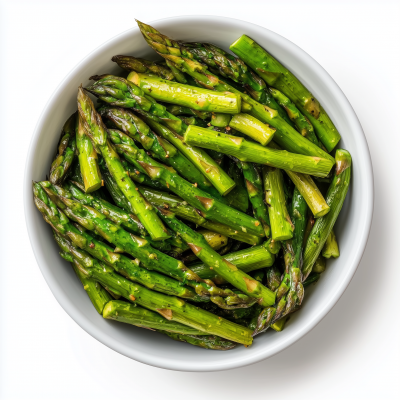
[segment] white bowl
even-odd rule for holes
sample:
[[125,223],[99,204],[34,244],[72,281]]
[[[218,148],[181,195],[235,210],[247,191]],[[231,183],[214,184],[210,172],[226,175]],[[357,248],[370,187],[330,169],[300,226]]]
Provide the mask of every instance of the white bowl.
[[349,150],[353,158],[353,171],[351,187],[335,228],[340,246],[341,256],[330,263],[316,286],[307,290],[302,310],[294,314],[283,331],[277,334],[271,330],[257,337],[251,347],[240,346],[227,352],[206,350],[174,341],[157,333],[104,319],[98,315],[69,264],[62,260],[51,234],[51,230],[33,204],[31,189],[32,181],[45,179],[59,138],[60,129],[66,119],[76,108],[77,89],[80,84],[87,85],[90,75],[120,71],[118,67],[110,61],[113,55],[124,54],[146,57],[154,57],[154,52],[147,45],[136,26],[107,42],[88,55],[62,82],[49,101],[39,120],[33,135],[27,159],[24,182],[24,201],[27,226],[31,242],[39,267],[55,297],[68,314],[85,330],[95,338],[116,351],[137,361],[162,368],[184,371],[216,371],[245,366],[268,358],[290,346],[313,328],[332,308],[343,293],[354,274],[362,256],[368,238],[373,212],[373,180],[371,160],[366,140],[358,120],[351,106],[338,86],[321,66],[300,48],[284,38],[262,27],[238,20],[221,17],[205,16],[181,16],[155,21],[150,24],[175,39],[212,42],[226,49],[242,34],[249,35],[287,66],[315,95],[329,114],[342,136],[342,140],[339,146]]

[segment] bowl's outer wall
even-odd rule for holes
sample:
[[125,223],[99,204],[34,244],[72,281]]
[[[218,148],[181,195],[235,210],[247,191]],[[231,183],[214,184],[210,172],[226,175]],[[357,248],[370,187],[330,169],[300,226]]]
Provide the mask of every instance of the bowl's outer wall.
[[119,71],[110,60],[113,55],[124,54],[154,58],[154,53],[147,45],[136,27],[107,42],[89,55],[64,79],[49,101],[36,127],[28,154],[24,182],[24,202],[27,228],[38,264],[53,294],[64,309],[79,325],[95,338],[116,351],[135,360],[158,367],[184,371],[214,371],[239,367],[263,360],[288,347],[309,331],[325,316],[338,300],[351,280],[360,261],[368,238],[373,212],[373,186],[372,167],[367,143],[357,118],[351,106],[337,85],[319,64],[294,44],[267,29],[245,22],[227,18],[207,16],[184,16],[165,19],[153,22],[154,26],[172,37],[190,41],[210,41],[226,49],[242,34],[247,34],[258,42],[295,73],[320,101],[331,117],[343,138],[339,146],[349,150],[353,158],[353,173],[351,187],[339,218],[335,227],[341,251],[341,258],[329,262],[329,266],[317,285],[307,292],[302,310],[294,315],[281,333],[268,332],[258,337],[249,349],[242,346],[227,352],[209,351],[173,341],[157,333],[105,320],[97,314],[71,267],[59,256],[57,247],[51,236],[51,231],[32,202],[31,182],[45,179],[54,154],[62,125],[69,115],[75,111],[77,89],[80,84],[87,85],[90,75]]

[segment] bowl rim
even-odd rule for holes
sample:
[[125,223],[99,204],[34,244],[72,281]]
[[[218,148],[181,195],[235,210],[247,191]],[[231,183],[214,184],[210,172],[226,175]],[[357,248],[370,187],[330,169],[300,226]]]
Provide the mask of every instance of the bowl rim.
[[210,362],[208,366],[198,366],[195,361],[185,362],[174,360],[169,360],[165,358],[150,356],[134,349],[127,349],[127,346],[110,337],[92,325],[83,314],[77,313],[65,292],[57,288],[58,284],[45,266],[46,262],[42,254],[36,249],[39,238],[34,235],[31,205],[32,200],[31,187],[32,183],[29,177],[29,171],[34,162],[33,151],[37,146],[40,134],[50,111],[50,105],[68,83],[69,80],[80,67],[108,47],[130,35],[134,31],[139,29],[135,26],[117,35],[98,46],[79,62],[65,77],[56,88],[47,102],[36,124],[30,143],[25,164],[23,196],[25,220],[29,238],[37,263],[46,282],[57,301],[72,319],[83,329],[93,337],[108,347],[123,355],[145,364],[167,369],[180,371],[203,372],[219,371],[242,367],[256,363],[273,356],[294,344],[315,327],[329,312],[341,297],[354,276],[363,255],[369,236],[372,222],[374,202],[374,184],[372,163],[367,141],[360,123],[350,103],[338,85],[319,63],[297,45],[280,35],[260,25],[234,18],[204,15],[181,15],[149,21],[151,25],[166,21],[179,22],[190,19],[208,21],[212,20],[230,23],[240,23],[267,32],[268,36],[291,53],[296,53],[306,60],[308,67],[318,74],[328,87],[333,96],[339,100],[347,110],[346,116],[352,127],[352,134],[357,138],[357,146],[362,147],[359,153],[363,155],[364,177],[368,177],[362,182],[368,194],[365,205],[366,209],[364,224],[365,228],[362,232],[358,248],[353,256],[354,262],[341,281],[336,292],[313,317],[309,322],[298,329],[285,341],[276,346],[268,353],[262,352],[254,354],[250,357],[241,357],[234,360],[230,359],[223,363]]

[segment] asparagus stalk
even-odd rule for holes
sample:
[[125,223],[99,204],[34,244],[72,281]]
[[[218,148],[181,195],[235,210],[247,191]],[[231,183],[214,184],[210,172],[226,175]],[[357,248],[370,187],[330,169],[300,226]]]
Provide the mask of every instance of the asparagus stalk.
[[76,113],[72,114],[65,123],[62,130],[60,140],[58,146],[58,153],[56,157],[51,166],[50,173],[50,181],[55,184],[59,184],[63,182],[68,174],[68,173],[76,154],[75,121],[76,117]]
[[263,171],[264,175],[265,199],[268,205],[269,217],[271,225],[271,233],[272,239],[278,241],[290,239],[293,237],[293,231],[294,227],[287,210],[283,186],[283,177],[281,171],[278,169],[272,169],[268,167],[264,167]]
[[325,258],[329,258],[333,257],[334,258],[338,258],[340,254],[339,249],[339,248],[336,237],[333,230],[331,230],[325,243],[322,252],[322,256]]
[[[206,191],[216,198],[221,200],[221,196],[226,195],[236,184],[219,165],[202,149],[191,146],[183,142],[183,137],[177,133],[160,124],[153,119],[150,114],[142,111],[141,114],[151,128],[166,140],[171,143],[197,167],[201,174],[194,175],[190,182],[197,183],[200,188]],[[213,186],[211,186],[209,182],[211,182]],[[204,177],[201,177],[202,173]]]
[[227,91],[223,93],[201,88],[197,88],[176,82],[168,81],[161,78],[132,71],[129,75],[127,79],[143,90],[146,94],[150,95],[156,100],[188,107],[196,110],[231,114],[235,114],[241,111],[241,98],[238,94]]
[[229,125],[232,116],[228,114],[214,113],[213,113],[211,117],[211,122],[210,120],[211,125],[224,128]]
[[[176,116],[185,115],[193,116],[206,120],[210,119],[212,115],[210,112],[200,111],[177,105],[173,104],[170,104],[166,106],[167,110],[172,114]],[[228,114],[219,114],[225,116]]]
[[248,114],[242,113],[234,115],[229,124],[230,127],[246,135],[265,146],[271,141],[275,133],[276,129],[272,128],[268,125],[259,121],[254,117]]
[[119,293],[128,300],[134,302],[147,309],[157,312],[169,321],[177,322],[199,330],[207,334],[217,335],[229,340],[248,345],[252,343],[251,331],[246,328],[205,311],[186,302],[181,299],[152,291],[140,285],[130,281],[112,271],[103,263],[92,258],[93,264],[91,267],[86,267],[80,264],[76,264],[84,275],[106,286]]
[[319,274],[323,273],[326,269],[326,259],[320,254],[317,258],[312,268],[312,272],[315,273]]
[[[113,122],[116,126],[132,139],[130,141],[126,139],[124,144],[131,144],[133,139],[141,144],[145,150],[150,152],[162,162],[173,168],[185,178],[193,183],[197,182],[199,186],[205,189],[210,188],[210,183],[190,161],[168,141],[158,136],[151,130],[147,124],[130,111],[125,109],[113,107],[102,107],[99,111],[101,116],[106,118]],[[117,143],[112,139],[114,144]]]
[[[39,210],[45,217],[46,222],[53,224],[55,220],[57,225],[55,228],[58,233],[54,236],[57,243],[64,253],[71,254],[73,258],[86,267],[92,267],[95,261],[91,256],[95,257],[100,260],[131,281],[139,283],[148,288],[156,291],[175,296],[188,299],[197,302],[208,301],[208,297],[197,294],[194,290],[167,276],[151,271],[144,269],[139,266],[139,260],[132,260],[122,254],[116,253],[107,245],[97,240],[85,231],[81,231],[70,223],[60,222],[60,218],[53,216],[49,219],[47,205],[43,201],[35,199]],[[61,235],[69,238],[71,242],[62,237]],[[119,293],[117,289],[116,293]]]
[[258,170],[253,163],[241,162],[237,164],[242,168],[248,194],[250,201],[252,205],[254,217],[261,222],[266,236],[267,238],[271,236],[271,232],[270,221],[268,212],[266,204],[264,202],[263,195],[263,191],[262,180]]
[[112,298],[106,289],[102,287],[99,283],[88,279],[86,275],[82,273],[80,269],[76,265],[73,258],[70,254],[64,252],[60,252],[60,255],[67,261],[71,262],[73,268],[77,276],[81,282],[86,292],[97,312],[101,315],[105,306],[110,302]]
[[349,152],[342,149],[338,149],[335,156],[336,162],[336,174],[329,187],[326,197],[326,202],[330,208],[330,212],[324,216],[316,220],[306,244],[304,253],[303,276],[305,280],[310,273],[314,264],[322,249],[334,225],[342,207],[349,187],[351,175],[351,156]]
[[152,208],[138,192],[135,185],[127,174],[121,163],[118,155],[112,147],[107,139],[107,132],[99,114],[95,110],[93,103],[87,94],[86,94],[81,87],[78,90],[78,110],[87,133],[95,143],[102,155],[112,176],[118,184],[120,189],[128,200],[131,207],[131,212],[137,216],[153,240],[165,240],[170,236],[160,220]]
[[340,135],[326,112],[308,89],[285,67],[277,60],[249,37],[245,35],[243,35],[231,45],[230,49],[246,63],[262,78],[270,85],[275,87],[291,99],[301,111],[310,121],[313,125],[319,138],[330,153],[340,140]]
[[215,149],[221,152],[235,157],[242,161],[254,162],[292,171],[323,177],[327,175],[334,164],[329,160],[323,158],[306,156],[301,154],[296,154],[285,151],[268,148],[252,142],[246,141],[244,138],[230,135],[195,126],[189,126],[183,138],[187,144],[206,148]]
[[259,282],[255,280],[250,276],[238,269],[235,265],[228,262],[217,253],[210,247],[202,236],[177,219],[174,214],[159,207],[159,214],[165,223],[175,232],[179,232],[184,241],[189,245],[194,253],[206,264],[210,267],[216,270],[217,274],[224,278],[228,282],[241,291],[251,297],[256,298],[259,304],[263,306],[267,306],[273,304],[275,300],[275,294],[265,287]]
[[112,57],[112,61],[117,63],[120,67],[128,71],[135,71],[143,73],[152,73],[163,78],[167,80],[174,80],[174,75],[169,68],[163,66],[158,63],[139,58],[132,57],[132,56],[117,55]]
[[297,188],[306,201],[309,207],[315,218],[319,218],[327,214],[330,210],[330,208],[327,204],[323,196],[311,177],[307,175],[286,170],[286,172]]
[[140,164],[146,171],[150,178],[161,182],[165,182],[170,189],[172,191],[201,212],[201,216],[212,221],[228,225],[239,232],[242,231],[256,236],[263,237],[264,233],[259,221],[212,198],[206,193],[186,181],[178,175],[173,173],[164,167],[155,166],[141,161]]
[[[197,210],[181,198],[168,193],[151,188],[139,186],[139,190],[144,197],[154,206],[168,209],[179,217],[191,222],[204,228],[234,239],[253,245],[255,245],[259,243],[261,239],[259,237],[240,231],[238,231],[226,225],[207,220],[199,214]],[[122,194],[115,182],[112,178],[109,173],[103,173],[105,184],[113,199],[118,206],[127,210]]]
[[273,88],[269,88],[272,95],[278,102],[286,111],[289,117],[295,124],[297,128],[301,135],[305,137],[313,143],[319,146],[319,142],[314,132],[314,129],[312,125],[308,120],[297,108],[292,101],[281,92]]
[[249,205],[249,200],[247,192],[245,185],[243,174],[240,168],[231,159],[229,163],[228,172],[229,176],[233,179],[235,183],[235,187],[227,194],[225,198],[228,205],[234,208],[243,212],[247,212]]
[[102,178],[98,164],[96,151],[90,139],[86,134],[81,115],[78,115],[76,126],[76,140],[79,158],[80,169],[84,184],[86,193],[92,192],[98,189],[102,186]]
[[[263,268],[270,267],[274,264],[275,256],[268,249],[268,244],[266,241],[264,244],[224,255],[224,259],[246,273]],[[204,263],[198,263],[190,265],[191,270],[197,274],[203,279],[210,279],[220,285],[226,282],[221,276],[217,275],[216,271]]]
[[196,58],[191,49],[178,42],[174,41],[162,34],[152,27],[138,21],[139,28],[148,44],[160,55],[174,64],[179,69],[187,73],[195,79],[197,83],[205,87],[224,92],[227,91],[238,94],[242,99],[242,111],[251,114],[262,122],[267,123],[277,129],[274,136],[274,140],[286,150],[295,153],[322,158],[326,158],[332,160],[332,157],[320,148],[299,134],[279,113],[276,108],[267,105],[261,104],[246,94],[236,89],[208,71],[206,66],[196,61]]

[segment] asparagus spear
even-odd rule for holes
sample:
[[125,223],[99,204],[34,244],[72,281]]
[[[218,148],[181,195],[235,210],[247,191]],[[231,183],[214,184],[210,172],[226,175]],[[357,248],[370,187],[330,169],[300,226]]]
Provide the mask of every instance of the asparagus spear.
[[[150,114],[143,112],[141,114],[145,120],[163,139],[156,136],[143,121],[133,114],[126,110],[111,108],[101,108],[100,113],[109,119],[128,135],[141,143],[145,149],[155,153],[161,161],[174,168],[186,179],[193,183],[195,183],[202,189],[206,191],[216,198],[221,199],[219,193],[224,194],[228,193],[235,185],[234,181],[220,168],[204,150],[195,148],[184,144],[180,136],[166,127],[158,123],[152,119]],[[149,132],[157,139],[158,153],[153,148],[154,140],[150,143],[148,138]],[[211,183],[216,187],[214,188]]]
[[265,166],[263,170],[264,176],[265,200],[268,205],[269,217],[271,225],[271,233],[272,239],[277,241],[289,239],[293,237],[293,231],[294,227],[287,210],[283,186],[283,179],[281,171],[278,169],[273,169]]
[[301,111],[310,121],[313,125],[319,138],[330,153],[340,140],[340,135],[327,114],[318,101],[304,85],[286,68],[277,60],[254,41],[246,35],[243,35],[231,45],[230,49],[246,63],[262,78],[270,85],[275,87],[291,99]]
[[316,219],[325,215],[330,211],[330,207],[328,206],[323,196],[311,177],[307,175],[286,170],[286,172],[297,188],[306,201]]
[[235,265],[230,263],[225,260],[209,246],[202,236],[177,219],[174,214],[169,211],[159,208],[159,214],[165,223],[175,232],[179,232],[184,241],[189,245],[194,253],[206,264],[210,267],[216,270],[217,274],[224,278],[228,282],[241,291],[251,297],[258,299],[258,303],[263,306],[267,306],[273,304],[275,300],[275,294],[265,287],[259,282],[255,280],[250,276],[238,269]]
[[98,189],[102,186],[102,178],[98,164],[96,151],[90,139],[86,134],[81,115],[78,115],[76,123],[76,140],[79,158],[80,169],[84,184],[86,193],[92,192]]
[[338,245],[336,237],[333,230],[331,230],[325,243],[322,252],[322,256],[325,258],[331,258],[331,257],[335,258],[339,257],[340,254]]
[[56,157],[51,166],[50,173],[50,181],[55,184],[59,184],[64,181],[68,173],[76,154],[75,124],[76,113],[72,114],[65,123],[62,130],[60,140],[58,146],[58,153]]
[[264,203],[263,196],[263,191],[262,180],[258,170],[253,163],[241,162],[237,164],[242,168],[248,194],[250,201],[252,205],[254,217],[261,222],[266,236],[267,238],[271,236],[270,220],[266,204]]
[[242,98],[242,111],[251,114],[262,122],[267,123],[277,129],[274,136],[274,140],[286,150],[295,153],[317,157],[326,158],[332,160],[331,156],[320,148],[302,136],[288,123],[282,118],[277,109],[267,105],[260,104],[248,95],[236,89],[208,71],[206,66],[196,61],[196,58],[191,49],[163,35],[152,27],[137,21],[140,29],[147,43],[160,55],[174,64],[179,69],[187,73],[195,79],[197,83],[209,88],[213,88],[218,91],[235,93]]
[[[152,188],[139,186],[139,190],[146,199],[154,206],[167,208],[181,218],[196,224],[204,228],[237,240],[250,244],[255,245],[260,242],[260,238],[242,231],[238,231],[226,225],[207,220],[199,214],[197,210],[182,199],[169,193],[163,192]],[[103,173],[105,185],[112,196],[116,204],[123,209],[127,210],[124,200],[125,199],[109,173]]]
[[201,147],[214,149],[233,156],[242,161],[252,162],[269,165],[274,167],[307,174],[324,177],[328,174],[334,164],[331,161],[323,158],[306,156],[301,154],[296,154],[270,148],[248,141],[240,137],[229,135],[195,126],[189,126],[184,136],[185,143]]
[[149,233],[153,240],[165,240],[170,236],[160,220],[153,210],[151,205],[147,203],[137,190],[135,185],[127,174],[121,163],[118,155],[111,146],[107,138],[107,132],[99,114],[97,113],[91,100],[81,87],[78,90],[78,110],[87,133],[99,149],[104,159],[111,174],[118,184],[120,189],[128,200],[131,207],[131,212],[135,214]]
[[309,275],[315,262],[323,247],[334,225],[342,207],[349,187],[351,175],[351,156],[349,152],[342,149],[338,149],[335,154],[336,164],[336,174],[329,187],[326,197],[326,202],[330,208],[330,212],[324,216],[316,220],[306,244],[304,252],[304,259],[303,272],[304,280]]
[[242,113],[234,115],[229,124],[230,127],[238,131],[243,133],[258,142],[265,146],[271,141],[273,137],[276,130],[272,128],[268,125],[261,122],[254,117],[249,114]]
[[214,126],[224,128],[229,125],[232,116],[228,114],[214,113],[212,113],[210,124]]
[[235,114],[241,111],[241,98],[238,94],[227,91],[223,93],[201,88],[198,88],[176,82],[168,81],[161,78],[132,71],[129,75],[127,79],[143,90],[146,94],[150,95],[156,100],[188,107],[196,110],[231,114]]
[[110,302],[112,298],[106,289],[105,289],[97,282],[88,279],[86,275],[82,273],[80,269],[76,265],[73,258],[70,254],[64,252],[60,252],[60,254],[63,258],[71,263],[74,270],[77,276],[81,282],[86,292],[97,312],[101,315],[105,306]]
[[135,71],[143,73],[152,73],[162,77],[167,80],[174,80],[174,75],[169,68],[163,66],[158,63],[139,58],[132,57],[132,56],[117,55],[112,57],[112,61],[117,63],[120,67],[128,71]]
[[78,263],[77,265],[83,274],[92,279],[110,288],[119,293],[125,298],[153,311],[157,312],[168,320],[180,323],[196,329],[208,334],[218,335],[226,339],[247,345],[252,343],[251,331],[244,327],[224,319],[185,302],[181,299],[156,292],[150,290],[126,279],[112,271],[103,263],[92,258],[93,264],[90,268]]
[[314,128],[308,120],[297,108],[291,101],[288,97],[287,97],[281,92],[273,88],[269,88],[272,95],[278,102],[284,108],[288,114],[289,118],[294,122],[298,130],[302,135],[315,144],[319,146],[319,142],[314,132]]
[[[181,262],[151,247],[146,240],[128,233],[116,225],[112,223],[94,209],[62,196],[56,193],[49,188],[47,184],[43,183],[41,185],[46,192],[68,216],[68,217],[82,225],[89,230],[93,230],[108,241],[116,246],[119,252],[125,252],[136,258],[146,268],[150,270],[154,270],[173,277],[178,280],[182,281],[193,287],[199,296],[210,296],[210,300],[222,307],[228,308],[245,307],[251,306],[254,302],[250,297],[242,295],[240,296],[228,289],[221,289],[202,280]],[[46,212],[46,209],[42,207],[39,211]],[[129,275],[130,279],[134,278]],[[131,275],[135,278],[135,274]]]
[[[224,255],[224,259],[246,273],[263,268],[269,267],[273,265],[275,257],[268,249],[268,242],[265,242],[264,244]],[[212,279],[215,283],[220,285],[227,282],[223,278],[218,275],[215,270],[210,268],[206,263],[198,263],[190,265],[191,270],[197,274],[203,279]]]

